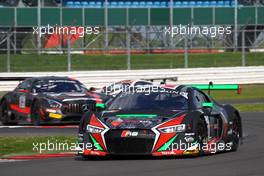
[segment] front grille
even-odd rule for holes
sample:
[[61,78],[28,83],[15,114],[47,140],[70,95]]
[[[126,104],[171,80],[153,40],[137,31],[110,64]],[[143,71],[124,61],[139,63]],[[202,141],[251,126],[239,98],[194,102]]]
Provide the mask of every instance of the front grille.
[[149,154],[151,153],[154,142],[154,136],[153,132],[149,130],[144,130],[147,131],[149,132],[143,136],[142,133],[143,130],[138,130],[138,131],[140,135],[136,137],[121,137],[121,134],[123,130],[117,130],[120,132],[114,131],[110,131],[105,134],[105,138],[108,152],[111,154]]
[[92,110],[94,106],[94,102],[92,101],[86,102],[88,101],[81,102],[83,101],[80,101],[76,102],[68,102],[64,104],[63,103],[62,112],[65,114],[81,114],[88,111]]
[[68,104],[68,106],[66,110],[67,110],[67,113],[81,113],[82,112],[81,105],[82,104]]

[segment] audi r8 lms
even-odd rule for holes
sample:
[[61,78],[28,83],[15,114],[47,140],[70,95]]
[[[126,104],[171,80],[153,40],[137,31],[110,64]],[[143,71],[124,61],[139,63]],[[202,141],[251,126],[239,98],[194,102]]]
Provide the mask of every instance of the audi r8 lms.
[[82,83],[77,80],[66,77],[35,77],[33,78],[29,78],[20,83],[13,91],[9,92],[3,96],[0,102],[1,103],[0,114],[0,119],[3,124],[16,124],[20,122],[28,122],[33,124],[38,125],[44,122],[59,122],[68,121],[79,122],[83,113],[92,110],[96,109],[96,102],[98,107],[105,100],[105,96],[97,94],[93,92],[89,92]]
[[111,155],[141,155],[164,156],[173,155],[191,155],[195,156],[225,151],[236,151],[242,140],[242,128],[241,117],[238,110],[228,104],[221,105],[208,95],[196,87],[182,85],[174,89],[169,89],[161,87],[154,88],[150,92],[151,87],[142,90],[142,87],[134,92],[126,91],[119,93],[115,98],[108,102],[105,110],[101,112],[91,112],[85,113],[80,123],[78,136],[79,146],[78,154],[84,157],[96,155],[102,156]]

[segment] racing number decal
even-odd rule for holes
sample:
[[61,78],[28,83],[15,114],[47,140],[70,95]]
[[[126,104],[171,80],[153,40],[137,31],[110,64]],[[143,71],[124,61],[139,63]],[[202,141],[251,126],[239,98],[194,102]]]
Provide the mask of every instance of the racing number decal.
[[19,108],[24,109],[26,108],[26,96],[25,95],[21,95],[19,98]]

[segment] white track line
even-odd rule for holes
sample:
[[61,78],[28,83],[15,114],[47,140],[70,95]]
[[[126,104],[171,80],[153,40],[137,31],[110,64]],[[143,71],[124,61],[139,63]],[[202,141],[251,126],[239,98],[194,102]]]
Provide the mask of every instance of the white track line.
[[7,159],[0,159],[0,163],[12,162],[23,161],[27,161],[25,160],[21,160]]
[[68,128],[78,128],[78,126],[0,126],[0,129],[8,128],[9,129],[23,128],[27,128],[40,129],[58,129],[65,128],[63,129]]

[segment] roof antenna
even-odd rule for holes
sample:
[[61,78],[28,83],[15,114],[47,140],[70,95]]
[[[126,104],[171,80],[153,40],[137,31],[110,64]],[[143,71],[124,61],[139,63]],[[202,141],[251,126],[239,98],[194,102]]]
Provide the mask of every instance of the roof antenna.
[[208,87],[208,93],[210,96],[210,91],[211,93],[210,89],[211,91],[211,87],[213,87],[213,83],[214,82],[210,81]]

